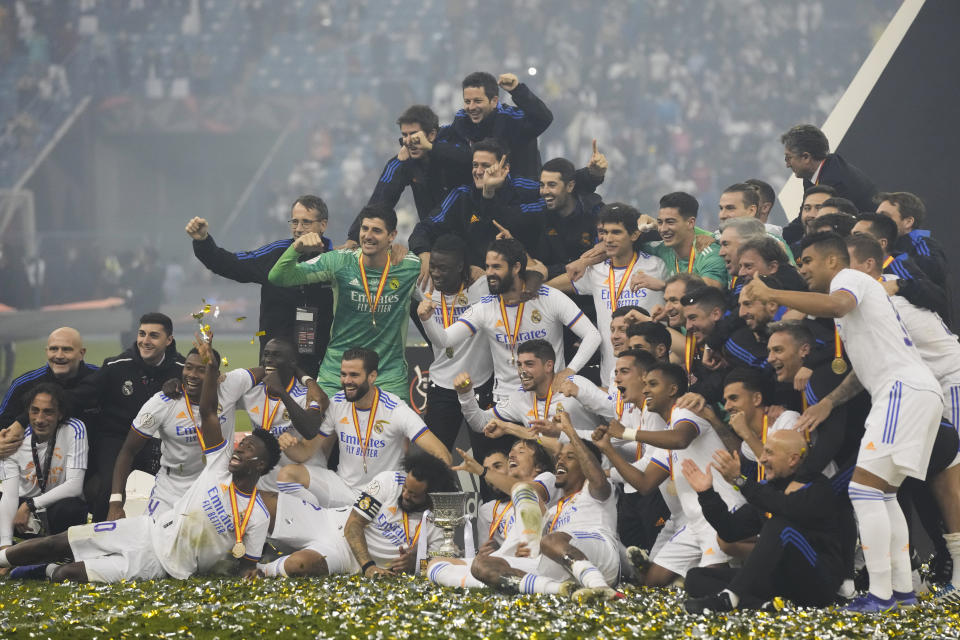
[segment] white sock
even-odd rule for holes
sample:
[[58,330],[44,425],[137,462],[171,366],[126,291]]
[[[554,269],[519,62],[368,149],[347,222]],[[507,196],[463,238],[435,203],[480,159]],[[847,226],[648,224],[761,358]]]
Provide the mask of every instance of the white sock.
[[891,524],[884,500],[884,494],[881,490],[851,481],[848,491],[858,522],[858,527],[865,563],[869,577],[869,591],[877,598],[888,600],[892,597],[892,569],[890,551]]
[[577,560],[572,563],[569,569],[574,578],[584,587],[595,588],[605,587],[609,586],[604,579],[602,574],[592,563],[587,560]]
[[738,595],[726,588],[723,592],[727,593],[731,603],[734,609],[737,608],[740,600]]
[[0,568],[9,568],[12,566],[8,560],[6,554],[6,549],[2,549],[4,550],[0,550]]
[[913,592],[912,572],[909,549],[909,529],[905,517],[897,499],[897,493],[884,494],[885,504],[890,524],[890,544],[892,579],[892,590],[903,593]]
[[953,561],[953,571],[951,583],[954,587],[960,587],[960,532],[956,533],[948,533],[943,535],[946,545],[946,547]]
[[284,564],[288,557],[284,556],[277,559],[269,563],[263,564],[258,563],[257,567],[266,577],[286,577],[287,575]]
[[278,487],[279,491],[307,502],[315,506],[321,506],[318,501],[317,497],[300,483],[292,482],[278,482]]
[[838,590],[838,595],[844,598],[848,599],[853,598],[856,592],[854,580],[852,579],[845,579],[841,584]]
[[536,593],[543,594],[559,594],[563,582],[535,574],[529,573],[520,580],[520,594],[532,594]]
[[428,571],[428,579],[438,585],[449,587],[482,588],[487,586],[472,576],[470,565],[462,565],[446,562],[438,562],[431,567]]
[[521,539],[529,547],[530,557],[534,557],[540,554],[540,542],[543,526],[543,515],[540,505],[539,496],[531,485],[527,483],[518,483],[512,491],[513,506],[517,522],[514,526],[522,526]]
[[53,575],[58,565],[50,563],[46,566],[45,573],[47,578],[53,580]]

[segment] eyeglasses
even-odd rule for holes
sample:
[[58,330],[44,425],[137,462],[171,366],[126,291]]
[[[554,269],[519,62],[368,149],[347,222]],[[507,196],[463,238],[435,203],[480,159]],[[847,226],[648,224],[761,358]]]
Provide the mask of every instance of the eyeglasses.
[[291,228],[297,228],[302,226],[303,228],[309,227],[319,222],[315,220],[301,219],[290,219],[287,221]]

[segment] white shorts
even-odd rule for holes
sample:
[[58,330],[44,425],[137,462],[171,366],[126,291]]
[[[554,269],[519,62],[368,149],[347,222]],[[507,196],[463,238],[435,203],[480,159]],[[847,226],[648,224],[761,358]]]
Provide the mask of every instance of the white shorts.
[[199,473],[193,476],[184,476],[168,472],[164,467],[158,473],[144,513],[154,518],[170,509],[177,500],[185,494],[199,475]]
[[283,492],[278,494],[274,528],[271,539],[297,550],[312,550],[324,556],[330,575],[359,573],[360,568],[343,534],[343,527],[332,517],[339,514],[335,511],[321,508]]
[[653,558],[683,525],[681,524],[682,516],[671,515],[667,520],[662,528],[649,552],[649,557]]
[[89,582],[115,583],[124,580],[145,580],[161,578],[167,576],[151,544],[152,518],[146,514],[138,517],[70,527],[67,531],[68,540],[75,560],[84,563]]
[[310,478],[309,491],[318,497],[319,506],[330,508],[352,506],[359,497],[360,492],[352,488],[335,472],[329,469],[307,466],[307,470]]
[[[571,536],[571,545],[581,551],[592,564],[600,571],[608,585],[615,586],[620,580],[620,564],[621,556],[618,543],[611,535],[597,531],[562,531]],[[570,578],[570,573],[560,564],[549,558],[545,555],[541,555],[536,568],[533,573],[558,580],[566,580]]]
[[944,401],[944,409],[942,415],[945,419],[949,420],[954,427],[960,429],[960,381],[956,380],[943,381],[942,389]]
[[693,527],[688,524],[677,530],[650,558],[653,563],[683,577],[689,569],[698,566],[707,566],[729,562],[730,557],[720,549],[716,532],[710,527]]
[[913,389],[900,380],[889,385],[875,398],[865,424],[865,432],[861,441],[857,461],[857,466],[881,478],[893,486],[899,486],[907,476],[924,480],[943,411],[943,399],[938,391]]

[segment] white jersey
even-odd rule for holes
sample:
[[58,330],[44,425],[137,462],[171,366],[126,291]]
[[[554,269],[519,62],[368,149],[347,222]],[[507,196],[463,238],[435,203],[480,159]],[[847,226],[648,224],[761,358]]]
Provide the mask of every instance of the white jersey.
[[592,295],[596,311],[597,327],[601,336],[601,359],[600,363],[601,385],[605,387],[609,385],[611,380],[609,373],[615,366],[615,356],[611,342],[612,301],[616,296],[616,306],[620,307],[633,305],[641,307],[650,313],[655,306],[663,304],[663,292],[642,288],[633,292],[628,284],[633,273],[643,273],[660,280],[665,280],[669,276],[664,260],[641,251],[634,254],[635,260],[629,274],[626,267],[613,267],[609,259],[601,263],[589,266],[582,277],[572,284],[577,293],[584,295]]
[[[586,409],[577,399],[557,392],[550,392],[544,397],[538,397],[534,391],[520,391],[510,392],[505,399],[498,401],[490,410],[481,410],[474,394],[459,394],[462,412],[469,426],[475,431],[480,432],[493,417],[509,422],[521,424],[529,428],[533,420],[549,420],[559,412],[567,412],[572,423],[582,437],[589,439],[596,426],[607,421],[603,418]],[[590,382],[579,376],[570,376],[579,387]]]
[[[198,406],[189,400],[185,394],[175,400],[159,391],[145,403],[134,419],[131,428],[145,438],[157,437],[161,440],[161,466],[169,472],[182,477],[195,478],[202,470],[204,465],[201,445],[199,441],[200,412]],[[254,376],[246,369],[236,369],[227,373],[218,387],[218,415],[222,433],[229,451],[233,449],[236,407],[242,396],[254,386]]]
[[397,396],[380,388],[372,409],[354,411],[354,404],[346,399],[343,391],[338,392],[331,401],[320,428],[321,433],[326,437],[336,435],[340,456],[337,474],[351,488],[360,489],[380,474],[387,472],[398,472],[402,470],[406,438],[412,443],[429,430],[421,418]]
[[[669,451],[669,460],[654,459],[656,463],[670,471],[682,509],[687,520],[694,527],[709,527],[700,507],[696,491],[691,487],[680,470],[684,460],[691,459],[703,471],[713,460],[714,451],[727,449],[708,421],[685,409],[674,408],[668,429],[676,429],[681,423],[691,423],[699,433],[687,448]],[[713,486],[731,510],[745,502],[741,494],[732,487],[716,469],[712,469]]]
[[[46,492],[64,483],[67,476],[67,469],[86,469],[88,461],[88,442],[84,423],[77,419],[71,418],[60,424],[57,431],[47,477]],[[19,498],[34,498],[41,495],[31,442],[33,438],[33,429],[29,425],[25,431],[20,447],[11,455],[2,461],[2,476],[3,486],[12,487],[14,483],[19,483]],[[41,465],[45,465],[48,458],[50,442],[37,443],[37,455]]]
[[[306,438],[293,425],[288,411],[280,398],[268,397],[264,383],[261,382],[243,394],[242,405],[246,410],[253,428],[263,428],[265,424],[274,436],[278,437],[285,432],[291,431],[300,438]],[[307,388],[295,378],[290,381],[287,392],[296,403],[303,408],[319,408],[318,403],[307,404]],[[277,491],[276,479],[279,469],[294,462],[282,452],[280,461],[270,473],[262,477],[259,486],[262,490]],[[304,465],[322,468],[327,468],[327,456],[319,449]]]
[[[234,523],[229,491],[234,481],[227,465],[232,454],[225,441],[205,449],[206,466],[185,495],[175,502],[172,508],[156,518],[151,537],[154,550],[165,571],[174,578],[185,579],[195,574],[207,572],[219,561],[232,558],[231,551],[236,543]],[[256,561],[260,559],[270,520],[268,511],[258,494],[243,536],[246,560]],[[242,520],[251,496],[236,490],[238,516]]]
[[[599,333],[573,301],[563,293],[551,287],[541,286],[538,297],[522,304],[522,314],[517,327],[520,305],[504,305],[508,327],[504,326],[500,296],[485,296],[465,312],[454,325],[461,324],[466,326],[471,334],[483,334],[476,337],[485,340],[492,355],[495,376],[494,393],[500,397],[521,387],[517,369],[515,349],[523,342],[534,339],[543,339],[550,343],[556,353],[555,370],[560,371],[566,368],[563,345],[563,328],[585,325],[588,333],[593,333],[599,343]],[[571,366],[576,370],[583,366],[592,354],[592,350],[583,357],[583,362],[571,362]]]
[[[485,340],[478,338],[470,338],[457,347],[441,347],[442,340],[439,336],[445,327],[443,318],[446,316],[447,325],[457,321],[471,306],[490,294],[488,284],[485,278],[481,277],[457,294],[443,294],[438,290],[433,291],[432,298],[438,303],[432,318],[422,322],[424,329],[432,344],[434,359],[429,368],[430,381],[441,388],[454,389],[453,380],[460,372],[468,372],[476,387],[483,384],[493,375],[493,361],[490,346]],[[420,291],[415,289],[415,297],[422,298]]]
[[359,498],[351,510],[371,523],[365,529],[365,538],[370,556],[380,567],[399,556],[400,547],[409,548],[416,547],[420,535],[427,535],[426,545],[428,549],[436,547],[442,542],[443,536],[442,531],[427,521],[423,521],[421,512],[407,514],[400,507],[400,499],[406,476],[405,472],[387,472],[378,473],[370,483],[363,488]]
[[865,273],[847,268],[837,273],[831,281],[830,292],[845,291],[855,299],[857,306],[843,317],[834,320],[845,350],[858,378],[876,403],[894,382],[903,381],[916,390],[935,390],[940,394],[940,385],[924,363],[907,332],[893,304],[881,284]]
[[[784,410],[777,419],[771,422],[767,419],[767,425],[765,430],[762,429],[760,436],[761,443],[765,444],[769,436],[776,431],[794,429],[797,421],[800,417],[799,413],[794,411]],[[741,456],[750,461],[755,463],[759,460],[749,445],[745,441],[741,443]]]
[[[936,312],[913,305],[901,296],[892,296],[890,299],[898,313],[911,339],[923,360],[941,384],[948,382],[960,383],[960,343]],[[891,279],[885,275],[884,280]]]
[[605,500],[598,500],[589,493],[589,480],[585,480],[581,490],[570,496],[563,496],[559,498],[556,507],[548,511],[545,517],[544,529],[545,533],[556,531],[579,531],[602,532],[616,539],[617,521],[617,496],[612,487],[608,496]]

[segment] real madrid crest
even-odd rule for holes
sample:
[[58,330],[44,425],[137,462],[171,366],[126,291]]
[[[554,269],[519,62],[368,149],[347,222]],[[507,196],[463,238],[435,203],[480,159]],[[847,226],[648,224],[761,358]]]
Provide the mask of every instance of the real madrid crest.
[[373,428],[374,432],[378,434],[382,434],[384,429],[384,426],[383,421],[376,421]]
[[289,421],[290,419],[289,413],[287,409],[285,407],[284,410],[282,414],[282,417],[283,421]]
[[121,388],[121,393],[125,396],[131,396],[133,393],[133,382],[130,380],[125,380]]
[[538,310],[534,309],[531,313],[531,321],[535,323],[537,323],[541,322],[542,318],[541,314]]
[[400,285],[399,280],[396,278],[391,278],[390,282],[389,283],[390,288],[394,290],[398,289]]
[[461,292],[457,295],[456,300],[456,305],[464,306],[468,305],[468,300],[467,295]]

